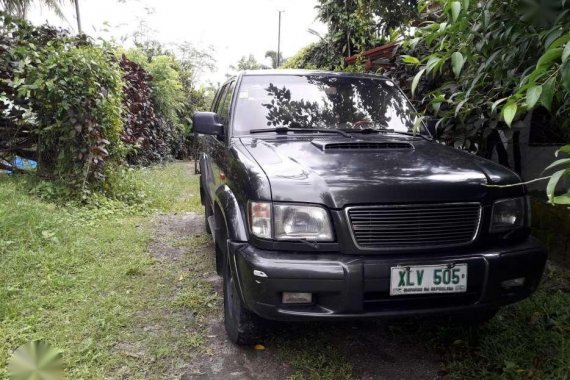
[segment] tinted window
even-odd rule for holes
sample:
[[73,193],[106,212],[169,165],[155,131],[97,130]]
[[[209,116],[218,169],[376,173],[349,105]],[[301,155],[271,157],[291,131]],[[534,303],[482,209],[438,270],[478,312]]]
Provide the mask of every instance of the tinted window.
[[220,105],[217,112],[219,116],[222,123],[227,127],[230,116],[231,100],[232,102],[235,85],[235,81],[227,85],[227,90],[220,101]]
[[302,128],[329,128],[344,129],[387,128],[403,132],[412,132],[415,124],[415,114],[407,99],[391,81],[379,78],[340,77],[335,75],[307,75],[245,76],[241,83],[235,117],[234,128],[236,134],[247,134],[250,130],[283,126]]
[[218,111],[220,104],[224,97],[226,93],[225,91],[226,91],[228,85],[227,84],[223,86],[222,86],[218,92],[217,93],[214,99],[212,104],[211,111],[216,112]]

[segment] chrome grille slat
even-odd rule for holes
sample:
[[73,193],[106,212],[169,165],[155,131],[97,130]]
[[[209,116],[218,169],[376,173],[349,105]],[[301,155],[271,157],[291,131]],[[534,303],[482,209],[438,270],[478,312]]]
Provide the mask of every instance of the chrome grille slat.
[[[354,215],[354,218],[359,219],[375,218],[380,217],[385,217],[390,216],[388,217],[407,218],[429,218],[428,216],[424,215],[408,213],[394,213],[390,214],[381,214],[359,215]],[[463,212],[459,210],[454,212],[446,213],[439,213],[427,211],[424,212],[430,213],[431,216],[447,216],[460,218],[461,217],[465,217],[464,213],[461,215],[457,215],[457,212]],[[467,216],[479,214],[474,212],[466,213]]]
[[356,245],[362,249],[386,249],[423,248],[458,246],[469,244],[475,239],[478,232],[482,211],[480,203],[465,203],[463,204],[444,204],[364,206],[347,207],[346,214],[351,225],[351,232]]
[[[355,212],[356,215],[361,214],[392,214],[395,212],[392,210],[375,210],[371,211],[367,211],[363,212],[364,211]],[[445,213],[451,213],[458,210],[462,211],[464,210],[460,208],[456,208],[454,209],[447,209],[443,210],[439,209],[422,209],[422,211],[427,211],[436,213],[440,212]],[[409,213],[416,213],[419,211],[417,210],[411,210],[403,208],[399,213],[400,214],[408,212]]]
[[369,223],[361,222],[353,223],[353,226],[360,227],[391,228],[407,228],[414,229],[422,227],[434,227],[432,228],[442,227],[457,226],[459,227],[469,225],[467,226],[472,226],[473,222],[467,221],[462,221],[450,223],[439,223],[427,221],[418,221],[414,220],[406,221],[399,221],[399,220],[392,223],[394,224],[373,222]]
[[[415,211],[413,212],[407,210],[397,213],[391,212],[373,213],[355,213],[354,216],[357,217],[363,217],[389,215],[413,216],[417,215],[419,216],[423,215]],[[444,211],[438,210],[424,210],[424,212],[428,212],[432,215],[452,215],[457,212],[464,212],[464,210],[448,210]]]
[[[371,230],[373,231],[368,231],[361,233],[359,233],[358,237],[372,236],[376,236],[381,232],[383,237],[395,236],[396,237],[402,238],[402,234],[397,231],[393,230],[389,231],[381,230]],[[471,229],[469,230],[464,230],[451,232],[447,231],[422,231],[422,237],[427,237],[432,235],[441,236],[449,236],[456,235],[465,236],[465,233],[473,230]],[[408,230],[409,233],[414,231]],[[416,237],[412,237],[413,240]]]

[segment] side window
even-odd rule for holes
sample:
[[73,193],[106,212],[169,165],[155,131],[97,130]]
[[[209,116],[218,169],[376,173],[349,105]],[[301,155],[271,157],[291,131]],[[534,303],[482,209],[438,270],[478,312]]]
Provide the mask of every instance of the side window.
[[224,96],[222,101],[220,102],[220,106],[218,110],[218,114],[220,117],[221,121],[227,129],[230,116],[230,112],[231,104],[235,87],[235,80],[228,85],[227,90]]
[[227,90],[228,85],[223,85],[218,91],[214,99],[211,107],[211,111],[214,112],[219,112],[220,103],[221,103],[226,93],[226,88]]

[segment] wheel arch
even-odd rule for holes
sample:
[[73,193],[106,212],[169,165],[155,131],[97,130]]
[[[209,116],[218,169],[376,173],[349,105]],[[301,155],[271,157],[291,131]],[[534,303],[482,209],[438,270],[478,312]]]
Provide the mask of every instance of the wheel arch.
[[227,238],[234,242],[244,242],[248,241],[247,224],[235,195],[227,185],[222,185],[216,192],[216,198],[214,202],[215,209],[218,208],[225,226],[227,233]]

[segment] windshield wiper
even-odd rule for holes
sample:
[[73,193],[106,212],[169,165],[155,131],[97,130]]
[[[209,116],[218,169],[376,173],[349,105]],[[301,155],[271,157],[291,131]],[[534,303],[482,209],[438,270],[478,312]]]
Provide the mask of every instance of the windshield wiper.
[[345,128],[341,130],[348,133],[370,134],[377,133],[388,133],[399,134],[408,136],[419,137],[429,141],[431,140],[420,133],[416,133],[397,131],[393,129],[386,128],[375,128],[353,129]]
[[297,133],[328,133],[339,134],[347,138],[353,138],[349,134],[341,130],[335,129],[313,128],[301,128],[279,127],[274,128],[258,129],[250,130],[250,134],[265,133],[274,132],[278,134],[286,134],[290,132]]
[[393,129],[383,128],[365,128],[361,129],[353,128],[343,128],[342,131],[349,133],[367,134],[380,133],[391,133],[395,131]]

